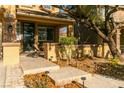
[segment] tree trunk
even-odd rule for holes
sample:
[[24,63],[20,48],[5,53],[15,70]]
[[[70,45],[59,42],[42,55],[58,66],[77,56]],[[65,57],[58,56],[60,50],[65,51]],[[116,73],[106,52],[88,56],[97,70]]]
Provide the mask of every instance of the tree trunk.
[[114,39],[111,37],[109,37],[109,41],[107,42],[110,49],[111,53],[113,57],[113,58],[118,57],[120,59],[121,59],[121,55],[118,50],[115,43]]

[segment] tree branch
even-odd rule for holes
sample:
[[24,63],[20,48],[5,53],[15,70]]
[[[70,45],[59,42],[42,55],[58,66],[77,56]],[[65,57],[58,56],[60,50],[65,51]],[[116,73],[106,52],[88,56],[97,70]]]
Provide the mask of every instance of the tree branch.
[[104,34],[102,32],[95,24],[92,20],[89,20],[89,22],[90,22],[92,27],[97,34],[103,39],[106,41],[109,41],[107,36]]
[[54,7],[61,9],[67,13],[68,13],[68,15],[76,20],[77,20],[77,16],[76,13],[71,11],[71,9],[65,8],[61,6],[57,5],[51,5]]
[[110,34],[112,37],[117,30],[118,29],[122,27],[124,27],[124,24],[123,23],[119,23],[112,31]]
[[109,20],[111,15],[112,14],[118,11],[119,10],[119,6],[117,4],[113,9],[106,14],[106,16]]
[[43,7],[43,5],[40,5],[39,9],[40,7],[40,11],[41,10],[46,12],[50,14],[51,12],[52,14],[52,11]]
[[54,12],[51,10],[44,8],[41,4],[40,9],[41,10],[46,12],[50,15],[53,16],[61,16],[66,17],[64,16],[68,15],[68,13],[64,11],[65,12]]
[[[111,32],[111,28],[110,24],[109,20],[110,22],[110,18],[112,14],[119,10],[119,8],[117,4],[113,9],[109,11],[106,11],[105,18],[105,25],[108,32],[109,34]],[[106,6],[106,8],[105,6],[106,10],[108,10],[108,8],[112,7],[110,6]]]

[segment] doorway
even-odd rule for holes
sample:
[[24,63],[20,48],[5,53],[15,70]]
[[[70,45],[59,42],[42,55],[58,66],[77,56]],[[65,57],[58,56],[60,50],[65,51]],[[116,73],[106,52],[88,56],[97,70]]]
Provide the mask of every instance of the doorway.
[[23,51],[29,51],[33,50],[34,38],[35,24],[33,23],[28,23],[24,22],[23,25]]
[[[22,28],[23,38],[22,42],[23,40],[22,44],[23,48],[22,46],[24,53],[26,51],[30,51],[34,50],[34,43],[35,39],[34,41],[35,33],[35,23],[23,22],[22,23]],[[38,44],[39,42],[38,47],[42,50],[43,43],[50,42],[48,43],[53,42],[55,41],[54,37],[55,33],[55,27],[51,26],[47,26],[39,25],[37,26],[38,34]]]

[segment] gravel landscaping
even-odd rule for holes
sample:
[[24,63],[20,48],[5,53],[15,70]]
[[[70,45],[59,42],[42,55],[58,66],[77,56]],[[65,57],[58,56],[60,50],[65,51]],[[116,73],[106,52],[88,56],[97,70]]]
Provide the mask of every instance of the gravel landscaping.
[[66,84],[63,86],[56,86],[53,80],[48,76],[44,73],[37,73],[39,74],[35,74],[25,75],[24,78],[24,83],[26,87],[31,88],[62,88],[60,87],[69,88],[79,88],[84,87],[82,85],[74,81],[71,82],[73,83]]
[[95,62],[91,59],[85,58],[87,59],[79,60],[81,61],[77,60],[76,61],[74,60],[68,64],[67,63],[66,61],[53,62],[55,63],[61,66],[61,67],[68,66],[68,65],[74,67],[78,68],[84,71],[88,72],[92,74],[98,74],[110,77],[111,78],[122,80],[124,80],[124,65],[122,65],[116,64],[116,65],[106,62]]

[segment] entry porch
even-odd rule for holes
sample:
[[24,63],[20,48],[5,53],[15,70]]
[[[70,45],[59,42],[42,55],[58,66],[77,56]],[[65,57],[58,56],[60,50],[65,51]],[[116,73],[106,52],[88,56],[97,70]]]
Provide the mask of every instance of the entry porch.
[[31,16],[19,13],[17,13],[17,24],[16,31],[17,29],[16,39],[20,41],[21,45],[21,52],[36,50],[44,51],[43,50],[43,44],[46,43],[50,43],[54,44],[59,42],[59,37],[63,35],[67,36],[72,35],[73,35],[73,29],[74,31],[73,24],[74,26],[74,21],[69,19],[58,18],[47,16],[29,15]]

